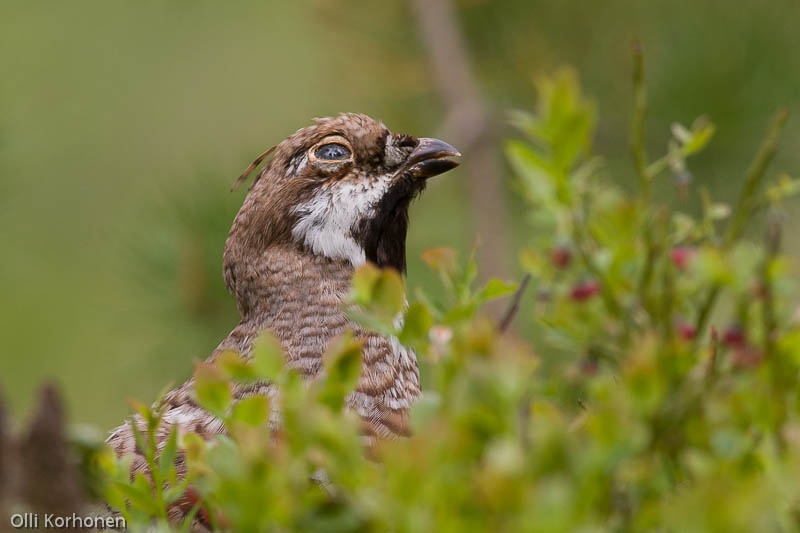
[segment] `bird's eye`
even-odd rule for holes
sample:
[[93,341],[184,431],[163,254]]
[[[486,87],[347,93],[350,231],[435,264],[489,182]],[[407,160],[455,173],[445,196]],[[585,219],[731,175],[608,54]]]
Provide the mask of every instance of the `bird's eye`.
[[339,143],[329,143],[318,147],[314,153],[314,155],[317,159],[324,160],[345,160],[351,158],[351,152],[349,148]]

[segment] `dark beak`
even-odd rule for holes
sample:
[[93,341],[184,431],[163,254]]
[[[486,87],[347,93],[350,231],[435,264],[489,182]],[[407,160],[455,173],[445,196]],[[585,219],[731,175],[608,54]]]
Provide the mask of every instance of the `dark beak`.
[[462,156],[456,148],[445,142],[437,139],[429,138],[419,138],[417,146],[408,157],[404,166],[416,177],[426,179],[443,173],[456,167],[459,163],[449,158],[456,157]]

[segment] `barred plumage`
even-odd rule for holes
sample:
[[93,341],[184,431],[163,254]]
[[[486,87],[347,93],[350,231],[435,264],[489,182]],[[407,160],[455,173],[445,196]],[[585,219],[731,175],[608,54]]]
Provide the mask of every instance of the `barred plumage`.
[[[404,271],[408,205],[424,188],[426,179],[457,166],[449,157],[460,155],[455,149],[441,141],[392,134],[381,123],[363,115],[345,114],[332,118],[316,119],[316,124],[300,130],[275,147],[273,157],[253,183],[233,223],[224,251],[224,279],[236,299],[242,320],[207,359],[212,362],[224,351],[234,349],[249,358],[256,338],[263,330],[270,330],[283,345],[287,363],[311,380],[321,370],[323,354],[331,339],[349,329],[364,340],[361,379],[346,403],[365,420],[365,434],[371,438],[408,434],[408,408],[420,392],[417,358],[394,338],[386,338],[363,330],[346,317],[341,306],[349,290],[354,268],[366,261]],[[191,380],[167,394],[163,427],[158,430],[162,446],[171,425],[208,437],[224,431],[223,423],[194,403]],[[115,429],[107,440],[119,455],[135,454],[134,471],[144,471],[147,466],[138,452],[128,423]],[[275,394],[270,384],[236,385],[234,398]]]

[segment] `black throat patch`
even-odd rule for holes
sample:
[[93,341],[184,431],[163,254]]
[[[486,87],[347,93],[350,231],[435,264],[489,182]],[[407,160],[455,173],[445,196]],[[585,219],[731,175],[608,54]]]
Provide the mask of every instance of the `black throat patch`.
[[406,273],[406,239],[408,227],[408,210],[411,202],[425,187],[425,181],[405,178],[401,178],[396,181],[376,205],[374,217],[361,221],[353,231],[353,236],[361,245],[365,252],[366,259],[382,268],[391,267],[402,273]]

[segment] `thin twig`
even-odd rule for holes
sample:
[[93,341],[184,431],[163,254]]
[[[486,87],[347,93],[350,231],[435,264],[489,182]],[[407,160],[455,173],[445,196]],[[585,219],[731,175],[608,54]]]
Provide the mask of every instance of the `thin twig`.
[[716,369],[719,346],[719,336],[717,330],[712,326],[710,333],[710,351],[705,370],[705,380],[707,385],[711,384],[716,375]]
[[658,250],[653,244],[651,235],[652,231],[652,224],[647,222],[644,229],[645,234],[644,239],[646,243],[646,253],[644,263],[637,287],[637,292],[640,296],[643,305],[646,310],[653,313],[653,309],[649,302],[646,294],[646,290],[650,283],[654,270],[656,260],[658,256]]
[[779,216],[774,213],[768,222],[765,240],[767,254],[764,260],[761,271],[761,287],[763,306],[762,318],[764,333],[764,356],[771,364],[775,365],[775,331],[777,327],[777,322],[775,314],[774,289],[770,269],[780,251],[782,232]]
[[774,287],[770,270],[780,252],[782,233],[780,217],[778,213],[771,212],[768,220],[765,238],[766,257],[764,258],[761,270],[762,312],[763,344],[764,357],[769,367],[772,384],[771,391],[776,407],[774,427],[773,431],[778,448],[781,453],[786,452],[787,442],[782,430],[786,421],[787,415],[785,405],[787,376],[791,376],[791,372],[787,369],[783,359],[779,357],[775,344],[775,335],[777,327],[777,319],[775,313]]
[[711,289],[706,299],[703,303],[698,314],[695,326],[695,330],[696,334],[695,339],[699,339],[700,334],[704,331],[717,298],[721,289],[720,285],[714,285]]
[[595,263],[588,248],[589,242],[594,241],[587,228],[580,224],[573,224],[573,238],[576,244],[576,248],[586,268],[589,272],[600,284],[600,295],[608,311],[616,317],[625,319],[622,322],[627,326],[627,321],[622,308],[615,295],[607,278]]
[[747,172],[743,188],[740,194],[737,205],[734,211],[730,225],[724,241],[725,246],[730,246],[740,237],[746,223],[750,218],[757,201],[756,193],[761,183],[767,167],[776,154],[779,140],[789,113],[788,108],[781,108],[774,117],[767,134]]
[[[740,238],[746,223],[752,216],[755,209],[758,205],[757,192],[762,181],[767,167],[775,155],[781,134],[789,113],[787,108],[782,108],[775,114],[767,134],[746,173],[744,185],[741,192],[728,229],[722,244],[723,250],[727,250]],[[715,285],[710,291],[700,309],[695,327],[698,337],[704,331],[721,289],[719,285]]]
[[663,269],[663,279],[661,309],[661,315],[664,319],[664,333],[665,342],[669,344],[673,353],[677,353],[673,319],[675,304],[675,283],[673,266],[667,263]]
[[531,274],[526,274],[523,278],[513,297],[510,307],[509,307],[498,326],[498,331],[501,333],[505,332],[509,327],[515,316],[518,313],[521,299],[523,294],[529,283],[531,278]]

